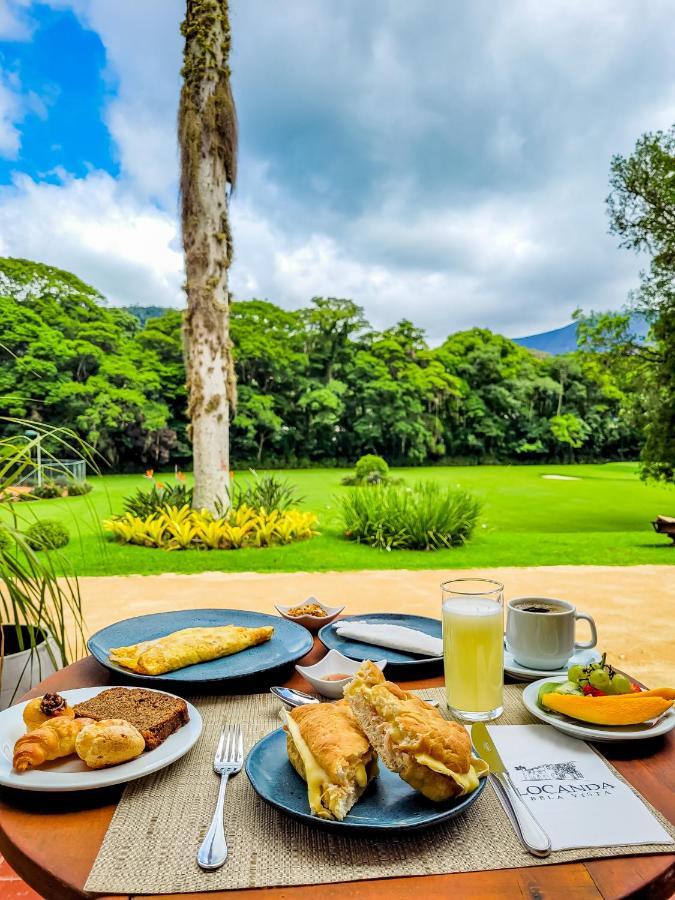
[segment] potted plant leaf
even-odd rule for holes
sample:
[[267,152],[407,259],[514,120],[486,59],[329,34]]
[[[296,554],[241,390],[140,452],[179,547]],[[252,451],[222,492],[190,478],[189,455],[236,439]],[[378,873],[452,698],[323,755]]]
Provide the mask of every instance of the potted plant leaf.
[[36,437],[28,441],[20,433],[0,438],[0,708],[5,708],[45,677],[78,657],[83,644],[83,627],[81,601],[77,579],[67,574],[67,567],[54,551],[33,549],[21,530],[22,521],[19,485],[35,465],[34,452],[46,436],[72,449],[78,442],[75,436],[63,430],[5,419],[14,428],[26,424],[40,428]]

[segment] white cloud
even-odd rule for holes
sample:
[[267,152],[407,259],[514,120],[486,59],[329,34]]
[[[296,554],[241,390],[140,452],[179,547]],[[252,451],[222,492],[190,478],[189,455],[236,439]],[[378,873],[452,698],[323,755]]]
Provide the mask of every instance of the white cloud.
[[113,304],[182,305],[182,256],[175,248],[176,224],[172,217],[152,206],[140,202],[105,172],[93,172],[84,179],[76,179],[57,172],[57,183],[36,182],[24,175],[17,176],[13,187],[0,189],[0,254],[32,258],[73,272],[102,291]]
[[31,5],[31,0],[3,0],[0,4],[0,40],[13,41],[27,40],[31,36],[33,24],[26,14],[26,8]]
[[19,93],[12,88],[9,81],[0,70],[0,156],[11,159],[17,158],[21,142],[21,137],[18,125],[23,116],[22,104]]
[[[604,205],[611,154],[630,151],[640,131],[667,127],[675,117],[675,59],[671,51],[669,0],[638,6],[607,0],[517,0],[501,5],[485,0],[465,4],[418,0],[411,7],[396,0],[299,0],[280,6],[265,0],[232,0],[234,82],[241,123],[240,184],[232,205],[235,254],[231,285],[240,299],[255,295],[295,308],[317,293],[353,297],[378,327],[409,316],[436,340],[452,330],[480,323],[514,336],[565,324],[574,308],[619,308],[636,282],[639,262],[608,237]],[[22,178],[0,198],[0,222],[5,248],[73,269],[119,302],[182,303],[176,218],[178,165],[175,132],[181,48],[178,26],[185,0],[48,0],[53,7],[69,8],[99,34],[106,50],[107,76],[116,89],[103,112],[122,166],[118,182],[100,173],[43,186]],[[17,147],[17,110],[3,117],[0,93],[0,147]]]

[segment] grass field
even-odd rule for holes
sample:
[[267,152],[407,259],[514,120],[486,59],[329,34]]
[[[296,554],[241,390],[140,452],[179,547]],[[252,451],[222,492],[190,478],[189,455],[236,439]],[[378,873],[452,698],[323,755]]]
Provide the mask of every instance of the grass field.
[[[86,496],[19,504],[15,508],[28,523],[35,518],[59,519],[70,529],[72,537],[64,552],[78,575],[185,573],[205,571],[307,571],[404,568],[455,568],[575,564],[606,565],[675,564],[675,550],[667,539],[654,534],[649,523],[659,513],[672,514],[675,509],[675,490],[641,483],[635,465],[627,462],[601,465],[449,467],[395,470],[407,482],[427,478],[473,491],[483,502],[483,513],[473,539],[463,547],[435,552],[413,551],[382,551],[349,542],[342,537],[335,497],[350,489],[339,485],[345,470],[327,469],[299,470],[277,473],[297,484],[304,499],[302,506],[318,514],[321,535],[309,541],[282,547],[228,551],[167,551],[113,543],[105,539],[101,521],[112,513],[121,513],[124,496],[150,484],[140,475],[101,476],[91,479],[95,491]],[[545,474],[570,475],[580,480],[547,480]]]

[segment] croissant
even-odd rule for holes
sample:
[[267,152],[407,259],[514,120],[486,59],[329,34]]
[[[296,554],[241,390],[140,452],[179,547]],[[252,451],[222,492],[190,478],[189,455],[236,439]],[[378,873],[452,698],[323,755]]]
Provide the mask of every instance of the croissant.
[[68,705],[66,700],[57,693],[47,693],[42,697],[34,698],[27,703],[23,711],[23,720],[29,732],[40,726],[46,722],[58,717],[74,718],[75,714],[73,709]]
[[93,724],[94,720],[87,718],[72,719],[67,717],[59,716],[48,721],[39,727],[19,738],[14,747],[13,766],[19,772],[23,772],[41,765],[45,762],[70,755],[75,752],[75,742],[79,733],[86,725]]

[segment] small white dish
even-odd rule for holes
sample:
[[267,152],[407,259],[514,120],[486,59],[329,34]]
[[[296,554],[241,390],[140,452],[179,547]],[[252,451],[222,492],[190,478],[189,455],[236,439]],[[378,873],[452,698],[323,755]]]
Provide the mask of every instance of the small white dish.
[[537,703],[539,688],[547,681],[562,683],[568,679],[565,676],[541,679],[528,685],[523,692],[522,698],[525,706],[531,714],[541,721],[572,737],[595,742],[613,742],[643,740],[665,734],[675,727],[675,712],[672,708],[655,721],[633,725],[615,726],[605,726],[579,721],[559,713],[542,710]]
[[522,665],[515,660],[512,653],[505,644],[504,651],[504,671],[512,677],[522,681],[534,681],[544,677],[553,678],[560,676],[566,676],[569,667],[576,664],[585,665],[600,661],[601,655],[594,649],[577,651],[567,662],[564,667],[552,670],[533,669]]
[[[344,688],[361,666],[361,661],[350,659],[333,648],[317,663],[311,666],[295,666],[296,671],[306,679],[318,693],[331,699],[338,699],[342,697]],[[347,677],[332,681],[326,681],[324,676],[339,674],[345,673]],[[378,661],[372,661],[382,672],[388,662],[383,659]]]
[[[39,768],[20,773],[13,769],[13,748],[16,741],[26,731],[22,716],[25,702],[10,707],[0,712],[0,785],[22,790],[48,792],[60,792],[89,790],[127,782],[139,778],[168,766],[188,752],[198,739],[202,730],[202,719],[196,708],[188,702],[189,721],[153,750],[145,752],[135,759],[116,766],[96,770],[88,768],[77,756],[73,755],[57,760]],[[72,706],[90,699],[111,686],[110,685],[61,691],[60,695]]]
[[[311,596],[303,602],[295,604],[291,606],[283,606],[275,604],[275,607],[282,617],[290,621],[301,625],[308,629],[310,632],[315,633],[323,626],[332,622],[345,608],[345,606],[337,607],[329,607],[317,600],[315,597]],[[326,614],[325,616],[302,615],[303,616],[292,616],[288,614],[289,610],[308,604],[315,604],[322,608]]]

